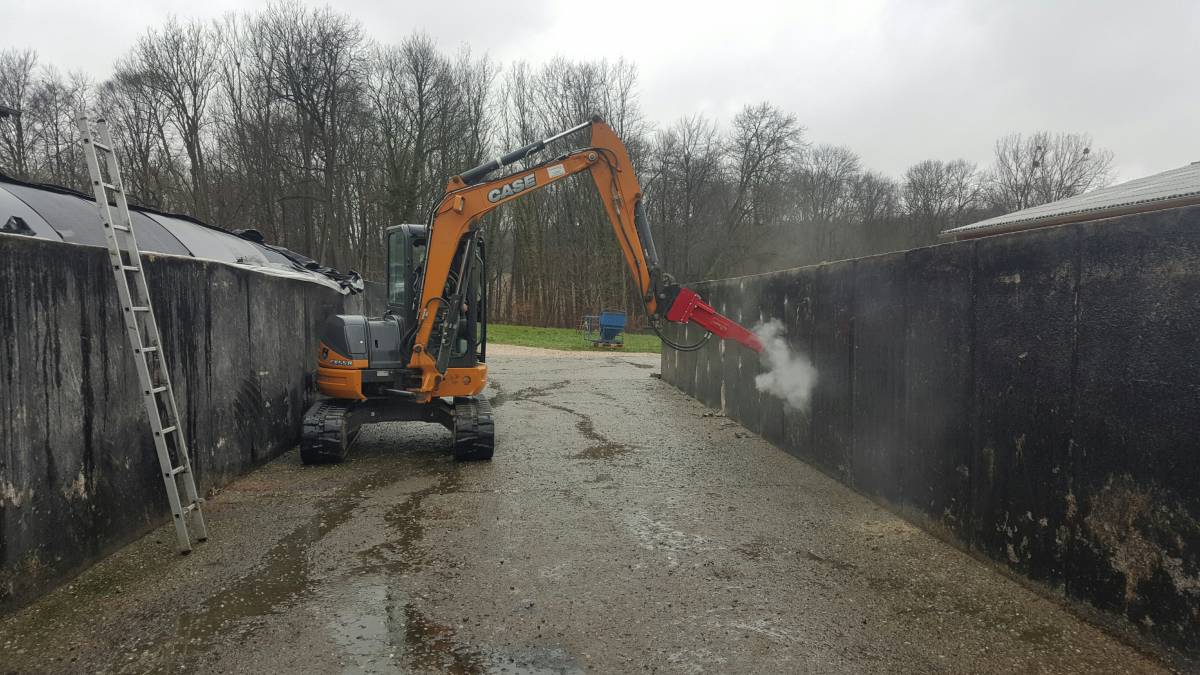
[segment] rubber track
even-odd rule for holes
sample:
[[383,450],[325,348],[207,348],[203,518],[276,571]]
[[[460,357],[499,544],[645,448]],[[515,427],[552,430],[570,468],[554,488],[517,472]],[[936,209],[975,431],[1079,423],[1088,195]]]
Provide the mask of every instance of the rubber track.
[[491,460],[494,453],[494,424],[490,402],[485,398],[465,397],[455,399],[454,458],[459,461]]
[[303,422],[300,449],[301,458],[304,464],[335,463],[343,461],[353,440],[345,432],[346,418],[350,408],[345,402],[337,400],[326,400],[316,404],[306,412]]

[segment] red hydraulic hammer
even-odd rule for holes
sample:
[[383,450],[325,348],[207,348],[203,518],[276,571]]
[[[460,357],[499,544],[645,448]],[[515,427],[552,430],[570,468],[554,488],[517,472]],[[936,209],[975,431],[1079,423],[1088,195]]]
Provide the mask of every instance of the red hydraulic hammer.
[[680,287],[677,295],[666,315],[669,321],[680,323],[693,322],[720,338],[734,340],[756,352],[763,351],[763,344],[751,331],[719,313],[714,308],[703,301],[697,293],[687,288]]

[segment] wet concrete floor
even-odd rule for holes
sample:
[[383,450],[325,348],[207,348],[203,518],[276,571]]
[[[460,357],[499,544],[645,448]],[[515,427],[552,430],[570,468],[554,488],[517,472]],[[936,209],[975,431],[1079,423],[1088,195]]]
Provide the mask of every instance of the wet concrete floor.
[[187,557],[172,554],[173,533],[160,528],[29,607],[0,621],[0,672],[374,673],[379,672],[519,673],[627,672],[1158,672],[1164,665],[898,518],[652,377],[658,357],[632,354],[576,355],[498,347],[491,360],[499,445],[494,462],[457,465],[448,456],[449,433],[436,426],[389,424],[366,428],[346,465],[304,468],[292,451],[225,488],[207,503],[212,539]]

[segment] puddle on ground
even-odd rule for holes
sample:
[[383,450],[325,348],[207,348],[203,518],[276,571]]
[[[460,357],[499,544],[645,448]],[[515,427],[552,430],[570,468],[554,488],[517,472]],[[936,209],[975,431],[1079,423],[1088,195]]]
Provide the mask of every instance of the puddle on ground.
[[[389,539],[358,554],[366,564],[350,571],[359,578],[343,588],[344,596],[334,602],[326,628],[346,658],[345,672],[364,673],[410,670],[455,673],[499,673],[528,674],[584,672],[568,652],[560,648],[532,647],[498,650],[465,644],[456,639],[453,628],[428,619],[404,592],[390,581],[425,567],[427,551],[419,545],[425,535],[426,497],[458,491],[462,480],[461,465],[453,462],[421,462],[389,461],[319,501],[315,514],[275,543],[251,572],[216,592],[199,608],[181,615],[176,636],[185,655],[200,655],[226,639],[241,642],[263,626],[253,619],[287,611],[299,601],[318,592],[321,582],[310,568],[308,554],[311,547],[348,520],[377,490],[413,477],[437,476],[437,483],[409,494],[384,514]],[[518,392],[521,396],[535,395],[557,385],[549,385],[530,394]]]
[[618,443],[608,442],[601,444],[593,445],[578,453],[570,456],[574,459],[597,460],[603,460],[612,458],[632,451],[626,446]]
[[[337,494],[319,500],[317,511],[311,518],[278,541],[264,556],[262,564],[210,597],[198,611],[184,613],[179,620],[178,634],[189,652],[196,653],[209,647],[219,639],[226,628],[239,621],[276,613],[313,590],[307,555],[308,548],[349,519],[372,490],[439,469],[397,460],[383,464],[366,475],[338,490]],[[420,535],[405,536],[405,525],[398,529],[403,540],[409,542]]]
[[856,565],[852,563],[825,556],[818,554],[811,550],[805,551],[805,557],[810,560],[820,563],[840,571],[852,571],[857,569]]
[[399,610],[403,618],[402,629],[402,637],[409,666],[429,671],[448,673],[463,675],[487,672],[485,663],[480,655],[463,648],[455,642],[453,629],[429,620],[411,604],[406,604]]
[[1059,643],[1063,635],[1063,630],[1061,627],[1052,625],[1036,625],[1019,630],[1017,634],[1018,639],[1030,645],[1049,647]]
[[[574,459],[595,460],[606,460],[629,452],[633,449],[623,444],[612,441],[595,431],[594,423],[590,416],[561,405],[538,400],[532,402],[573,415],[577,418],[576,425],[578,431],[595,444],[569,457]],[[491,399],[493,409],[510,400],[529,400],[544,396],[569,385],[571,381],[563,380],[544,385],[527,387],[510,394],[502,390]],[[630,362],[624,362],[641,367],[654,367]]]
[[358,554],[366,561],[382,565],[388,572],[405,573],[420,569],[425,560],[425,551],[415,545],[424,538],[425,530],[424,522],[425,516],[424,501],[428,496],[457,492],[461,486],[461,465],[456,462],[444,468],[444,472],[437,483],[412,493],[403,501],[392,507],[384,516],[392,537]]
[[390,605],[388,589],[382,577],[375,577],[350,589],[349,595],[341,600],[335,609],[334,615],[327,625],[333,640],[351,663],[343,666],[343,673],[370,673],[396,669],[397,651],[390,638],[390,627],[393,619],[387,609]]
[[550,647],[527,647],[485,653],[486,672],[519,675],[580,675],[586,671],[565,649]]
[[497,387],[494,382],[492,386],[500,390],[489,400],[493,408],[497,408],[511,400],[523,400],[547,395],[549,392],[564,388],[571,383],[569,380],[563,380],[540,386],[532,386],[524,388],[510,394],[504,391],[502,387]]
[[[753,561],[761,561],[770,557],[771,545],[767,540],[762,537],[754,537],[749,541],[733,547],[734,551],[740,554],[747,559]],[[810,559],[813,555],[810,550]]]
[[569,456],[575,459],[600,460],[609,459],[633,451],[629,446],[611,440],[595,430],[592,418],[588,415],[564,406],[543,401],[535,401],[546,407],[570,414],[576,417],[576,428],[586,438],[594,442],[594,444],[580,452]]
[[586,672],[565,649],[553,647],[528,647],[499,650],[472,650],[456,644],[454,630],[431,621],[410,604],[404,607],[405,625],[404,635],[409,665],[417,669],[463,675],[482,673],[500,673],[516,675],[575,675]]
[[430,619],[404,593],[389,586],[387,576],[367,577],[341,600],[327,626],[334,641],[340,648],[347,661],[341,672],[355,675],[368,673],[417,671],[470,675],[496,673],[523,675],[542,675],[585,672],[565,649],[553,647],[527,647],[498,650],[473,646],[459,640],[453,628]]
[[264,564],[211,597],[200,610],[184,614],[180,619],[178,633],[188,646],[204,648],[217,637],[223,627],[238,620],[272,613],[277,606],[308,591],[310,586],[309,572],[305,554],[309,546],[349,519],[359,500],[342,496],[324,500],[316,515],[277,542],[265,556]]
[[565,649],[554,647],[519,647],[499,650],[466,646],[459,642],[452,628],[431,620],[412,603],[389,607],[389,614],[403,622],[389,625],[393,637],[403,648],[404,659],[409,670],[448,673],[455,675],[467,675],[500,673],[516,675],[574,675],[586,672]]

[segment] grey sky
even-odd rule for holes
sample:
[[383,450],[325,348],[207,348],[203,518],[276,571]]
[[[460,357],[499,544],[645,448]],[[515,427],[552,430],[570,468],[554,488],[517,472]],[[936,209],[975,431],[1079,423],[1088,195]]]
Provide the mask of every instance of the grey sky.
[[[745,103],[769,100],[798,115],[810,141],[848,145],[869,167],[897,176],[917,160],[965,158],[987,165],[995,138],[1014,131],[1067,130],[1091,132],[1097,145],[1114,151],[1121,180],[1200,161],[1200,87],[1195,86],[1200,59],[1200,2],[1180,0],[955,1],[815,1],[727,0],[721,3],[608,0],[598,3],[541,0],[437,2],[433,1],[343,0],[332,5],[361,20],[372,38],[391,43],[420,28],[451,50],[464,43],[505,63],[521,59],[536,63],[561,55],[573,58],[626,57],[639,65],[641,102],[649,119],[659,124],[700,112],[725,122]],[[159,24],[168,15],[205,18],[264,5],[252,0],[133,0],[101,4],[76,0],[1,0],[0,46],[37,48],[43,62],[66,70],[81,69],[98,79],[108,76],[113,60],[148,26]]]

